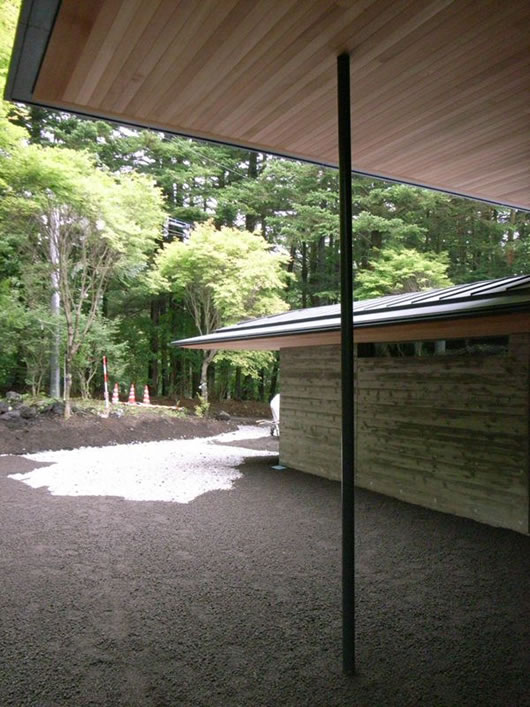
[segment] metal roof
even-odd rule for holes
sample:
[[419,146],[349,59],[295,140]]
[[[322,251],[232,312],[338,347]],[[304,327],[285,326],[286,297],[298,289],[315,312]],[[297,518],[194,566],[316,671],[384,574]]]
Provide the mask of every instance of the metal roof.
[[[524,310],[530,309],[530,274],[484,281],[421,292],[401,294],[354,302],[354,328],[361,328],[442,319],[450,319]],[[243,321],[233,325],[221,328],[210,334],[171,342],[176,346],[185,347],[190,346],[213,349],[217,345],[246,340],[270,338],[322,332],[336,331],[340,330],[340,305],[336,304],[290,311],[265,317]]]

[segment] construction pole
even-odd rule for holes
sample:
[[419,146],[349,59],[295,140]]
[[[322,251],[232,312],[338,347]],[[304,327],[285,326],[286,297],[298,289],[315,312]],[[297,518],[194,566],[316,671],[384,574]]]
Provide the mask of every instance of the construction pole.
[[341,337],[342,418],[342,597],[343,619],[343,671],[347,674],[355,674],[355,564],[354,485],[354,437],[353,302],[352,210],[351,128],[350,85],[350,56],[346,53],[337,57],[338,132],[340,202]]

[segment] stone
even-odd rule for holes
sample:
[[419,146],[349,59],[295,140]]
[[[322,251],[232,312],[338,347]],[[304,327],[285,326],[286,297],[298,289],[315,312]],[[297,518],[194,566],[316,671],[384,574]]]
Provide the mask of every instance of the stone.
[[221,421],[228,421],[231,419],[230,415],[226,412],[222,410],[215,414],[215,419]]
[[12,404],[21,403],[23,399],[21,394],[18,393],[14,391],[8,391],[5,396],[6,400],[10,403]]
[[17,408],[16,410],[11,410],[5,413],[0,416],[0,419],[4,421],[19,419],[21,418],[20,412]]
[[9,409],[9,405],[6,402],[2,401],[0,401],[0,414],[2,414],[8,412],[10,408]]
[[35,406],[31,406],[21,405],[18,411],[23,419],[32,419],[36,418],[38,414],[38,410]]
[[65,408],[64,403],[60,402],[55,402],[52,406],[50,411],[55,415],[64,415],[64,412]]

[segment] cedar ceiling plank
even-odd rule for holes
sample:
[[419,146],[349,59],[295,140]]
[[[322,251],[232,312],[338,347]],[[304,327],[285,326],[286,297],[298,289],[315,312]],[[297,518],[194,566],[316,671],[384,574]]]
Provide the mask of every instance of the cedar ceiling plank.
[[142,0],[106,0],[105,5],[109,5],[108,11],[100,14],[97,21],[92,30],[90,39],[81,55],[80,59],[65,93],[66,100],[75,100],[83,104],[90,104],[90,98],[98,83],[102,79],[107,68],[113,57],[120,38],[126,33],[135,17],[135,11],[141,4]]
[[[443,162],[451,160],[451,165],[455,159],[460,159],[464,150],[470,157],[483,147],[494,142],[501,142],[517,138],[523,142],[527,131],[523,116],[516,114],[504,120],[502,135],[496,123],[490,124],[487,116],[482,118],[478,116],[472,120],[464,121],[461,125],[451,124],[439,127],[437,132],[430,139],[418,140],[413,149],[411,142],[408,148],[397,150],[389,147],[389,154],[378,159],[369,155],[370,163],[376,166],[380,164],[391,169],[403,162],[411,169],[426,163],[439,160]],[[451,142],[451,148],[447,147],[448,137]],[[517,132],[522,123],[522,132]]]
[[528,202],[528,194],[529,192],[528,187],[520,190],[506,191],[501,190],[496,194],[496,198],[502,201],[511,202],[515,204],[522,204]]
[[[355,154],[358,158],[364,153],[375,154],[368,149],[383,142],[385,151],[389,143],[383,129],[389,129],[396,124],[399,126],[398,135],[402,135],[409,140],[413,124],[421,130],[428,130],[432,122],[432,118],[438,114],[438,120],[443,120],[449,115],[453,105],[465,112],[467,108],[466,96],[464,93],[465,83],[462,87],[462,97],[452,100],[449,90],[444,98],[444,103],[439,106],[436,100],[437,92],[435,87],[430,90],[433,108],[428,110],[427,114],[431,119],[428,126],[424,127],[423,113],[419,116],[411,108],[407,93],[403,99],[405,107],[404,116],[410,116],[408,124],[398,119],[395,106],[392,106],[391,121],[385,113],[378,127],[377,136],[371,143],[363,133],[363,129],[365,122],[369,127],[370,131],[374,132],[375,117],[370,111],[359,112],[354,99],[353,104],[353,122],[357,126],[354,132],[354,143],[357,138],[359,143],[355,148]],[[333,88],[314,104],[308,103],[307,107],[311,112],[312,119],[321,125],[319,132],[305,133],[293,122],[296,112],[291,115],[291,123],[284,131],[278,130],[275,137],[280,142],[290,141],[294,135],[302,135],[307,134],[307,142],[311,144],[327,131],[330,140],[335,139],[336,129],[335,124],[329,125],[325,122],[325,118],[328,114],[327,101],[334,97],[337,89]],[[507,78],[513,71],[521,70],[524,65],[528,63],[526,51],[522,61],[515,69],[509,60],[503,67],[504,71],[494,81],[500,84],[498,91],[505,90]],[[470,93],[477,96],[472,102],[472,106],[479,105],[485,101],[481,89],[487,85],[488,77],[488,71],[482,78],[477,89],[474,82]],[[260,140],[267,141],[267,133],[255,136]],[[425,88],[420,85],[418,91],[424,94]],[[297,149],[305,145],[299,141]],[[245,133],[247,139],[251,133]],[[510,84],[518,80],[516,77]],[[418,140],[415,135],[414,143]],[[357,137],[362,134],[362,139]]]
[[[385,109],[365,109],[362,114],[354,103],[353,108],[354,117],[364,114],[371,117],[367,127],[374,137],[367,141],[365,135],[364,150],[371,153],[381,142],[381,131],[386,129],[385,141],[394,138],[397,143],[400,139],[409,137],[413,129],[428,132],[435,120],[441,121],[445,118],[472,112],[477,108],[487,111],[491,105],[488,89],[491,83],[492,91],[502,91],[502,83],[521,86],[521,74],[528,66],[528,56],[519,54],[502,61],[499,65],[485,69],[481,74],[473,73],[472,68],[465,76],[462,69],[456,86],[452,75],[440,76],[436,84],[419,82],[417,91],[403,92],[401,99],[386,97]],[[513,94],[506,97],[508,105],[511,100],[517,100],[517,96]],[[389,121],[389,114],[394,119]],[[420,102],[415,102],[418,97]]]
[[[352,18],[348,24],[345,16],[335,31],[329,30],[332,35],[328,38],[323,31],[320,41],[315,43],[315,49],[307,65],[293,62],[293,55],[289,56],[274,71],[282,71],[286,91],[277,91],[273,84],[270,92],[260,91],[259,102],[253,97],[252,107],[242,114],[236,123],[232,117],[231,125],[234,130],[241,130],[246,126],[250,135],[253,121],[263,116],[268,120],[271,109],[281,105],[286,96],[291,96],[292,86],[297,86],[300,94],[307,95],[308,88],[306,84],[318,78],[335,84],[336,58],[337,51],[332,51],[331,46],[349,48],[355,44],[352,60],[363,51],[365,41],[377,34],[379,30],[385,31],[387,23],[393,22],[397,24],[400,16],[406,13],[408,18],[418,12],[418,1],[408,0],[408,2],[384,3],[376,2],[372,4],[361,14]],[[328,66],[327,77],[322,76],[322,66]],[[424,7],[426,3],[422,2],[420,7]],[[307,32],[303,33],[304,40]]]
[[[395,117],[395,128],[389,130],[388,115],[383,115],[379,120],[374,116],[368,127],[374,136],[371,140],[363,140],[363,151],[369,154],[375,155],[383,137],[385,145],[399,144],[404,141],[411,140],[414,134],[414,142],[423,133],[428,133],[450,119],[460,120],[468,115],[485,115],[496,110],[497,96],[504,97],[503,105],[505,112],[509,112],[510,104],[520,104],[521,96],[517,89],[521,87],[520,73],[528,67],[528,58],[514,57],[511,61],[507,60],[499,70],[494,69],[490,70],[490,79],[489,86],[487,76],[469,78],[470,89],[466,92],[464,87],[455,90],[452,102],[450,92],[446,92],[437,99],[435,90],[427,91],[432,97],[429,109],[422,106],[416,111],[399,110],[395,105],[389,105],[389,114]],[[523,101],[528,101],[527,96],[523,93]],[[483,92],[491,87],[491,92]],[[379,134],[379,141],[375,136]]]
[[171,43],[152,70],[137,92],[125,107],[127,114],[141,117],[157,115],[151,112],[161,92],[165,90],[174,76],[175,66],[179,66],[192,51],[196,52],[198,45],[206,39],[204,29],[210,16],[220,20],[236,4],[236,0],[225,2],[216,9],[214,0],[204,0],[200,4],[193,0],[185,0],[187,4],[192,6],[186,24],[177,24],[177,30]]
[[[421,121],[422,115],[419,119],[413,110],[411,111],[409,94],[404,91],[400,92],[403,97],[402,101],[405,108],[405,112],[411,114],[415,120]],[[451,101],[451,91],[455,91],[454,81],[451,75],[446,82],[447,86],[446,95],[446,100],[450,105]],[[354,113],[358,112],[358,103],[363,104],[362,96],[358,102],[354,99],[358,95],[355,88],[353,88],[354,102],[353,100]],[[465,91],[469,86],[469,79],[464,82],[461,81],[462,95],[461,101],[465,104]],[[401,122],[395,120],[395,104],[392,107],[392,121],[388,121],[388,118],[385,114],[384,119],[392,125],[396,124],[400,126]],[[417,86],[417,92],[420,96],[425,93],[425,87],[416,79],[413,85]],[[436,97],[439,87],[439,83],[431,91],[431,99]],[[374,111],[371,111],[369,115],[370,126],[374,122],[375,118]],[[484,71],[484,82],[488,81],[489,71]],[[266,140],[267,132],[258,136],[261,139]],[[381,136],[379,132],[377,140],[380,145],[382,143]],[[321,105],[321,110],[325,112],[325,100]],[[430,110],[437,110],[437,101],[432,101],[435,108]],[[484,40],[491,44],[491,39],[488,37]],[[329,130],[334,131],[336,127],[330,126]],[[312,113],[318,121],[318,114]],[[360,122],[362,122],[362,116],[359,115]],[[280,140],[284,137],[280,134]],[[505,62],[509,65],[510,61]],[[288,133],[289,137],[293,134]],[[295,131],[300,134],[299,130]],[[354,114],[354,122],[356,117]],[[528,55],[525,52],[525,57]],[[366,100],[363,101],[366,105]],[[386,104],[383,100],[382,103]]]
[[[409,135],[398,142],[397,146],[382,134],[380,138],[384,146],[380,149],[371,151],[364,149],[366,139],[362,130],[362,118],[359,122],[352,148],[352,156],[355,168],[368,162],[375,168],[392,168],[391,154],[399,155],[400,164],[413,164],[416,152],[420,155],[420,163],[429,157],[424,152],[429,151],[431,157],[447,158],[453,152],[460,154],[460,145],[467,145],[470,151],[484,141],[484,137],[490,134],[496,136],[500,143],[506,138],[499,134],[499,124],[505,132],[512,131],[519,123],[523,129],[528,125],[524,110],[528,100],[525,94],[515,94],[509,104],[514,116],[506,119],[506,103],[491,107],[489,113],[481,112],[478,105],[471,120],[466,115],[458,114],[454,118],[451,111],[441,112],[441,117],[437,120],[429,122],[425,129],[419,123],[419,132],[414,132],[411,128]],[[337,128],[324,125],[318,132],[306,135],[291,128],[288,132],[279,134],[277,140],[292,144],[296,150],[303,152],[316,142],[334,141]],[[451,149],[447,149],[447,137],[451,135]],[[501,94],[506,90],[510,93],[510,89],[503,86]],[[524,144],[524,131],[520,138]],[[513,81],[508,86],[513,86]],[[369,120],[368,116],[363,120]]]
[[[160,18],[156,18],[155,22],[146,29],[144,34],[139,41],[131,61],[127,64],[103,102],[107,109],[118,113],[126,111],[127,107],[137,94],[143,90],[144,84],[155,70],[174,42],[178,41],[179,32],[183,32],[195,7],[194,3],[187,0],[179,0],[174,4],[166,0],[162,5]],[[176,36],[175,29],[178,25],[180,29]]]
[[[503,132],[499,135],[499,129],[496,123],[487,121],[488,116],[483,118],[477,117],[472,120],[462,121],[462,125],[450,124],[439,127],[437,132],[430,136],[420,139],[415,144],[415,148],[413,142],[406,146],[397,150],[390,146],[387,154],[378,159],[369,155],[370,162],[375,165],[379,163],[387,165],[391,168],[396,161],[397,155],[403,156],[407,165],[413,168],[419,164],[425,164],[426,160],[430,161],[440,159],[441,161],[459,159],[462,155],[463,150],[470,154],[486,146],[493,140],[500,143],[517,137],[524,142],[526,131],[524,116],[516,112],[503,122]],[[447,148],[447,139],[450,135],[451,141],[451,147]],[[522,127],[522,134],[517,133]],[[425,148],[429,154],[425,154]]]
[[[458,10],[459,16],[457,21],[449,9],[424,27],[424,36],[420,37],[418,31],[401,44],[393,48],[391,55],[387,52],[379,57],[379,61],[370,63],[365,69],[352,72],[351,85],[353,94],[356,98],[355,105],[360,108],[369,107],[373,112],[374,102],[379,105],[383,97],[389,90],[400,95],[417,85],[418,80],[422,80],[448,65],[447,46],[451,45],[451,61],[464,59],[469,42],[468,33],[462,28],[474,17],[476,0],[459,3]],[[488,26],[481,25],[480,30],[475,29],[473,41],[483,41],[484,35],[491,41]],[[417,36],[416,42],[411,41]]]
[[[313,6],[319,4],[320,0],[308,1],[296,4],[292,12],[282,19],[278,27],[272,24],[267,27],[267,32],[258,42],[246,60],[240,62],[232,68],[229,74],[224,76],[210,92],[206,100],[199,104],[190,113],[189,117],[191,124],[207,124],[223,115],[223,109],[228,114],[230,99],[238,100],[240,95],[251,89],[255,76],[266,70],[266,62],[270,61],[272,46],[279,52],[288,45],[294,31],[304,20],[305,15],[314,11]],[[222,101],[220,106],[217,101]]]
[[93,24],[98,20],[100,13],[106,11],[104,0],[95,0],[91,3],[76,2],[72,0],[63,0],[58,20],[55,24],[42,65],[34,93],[37,99],[42,96],[44,100],[61,101],[75,66],[79,51],[83,49],[89,40]]
[[253,5],[252,10],[239,24],[240,40],[236,43],[217,39],[215,53],[211,58],[209,63],[204,62],[198,66],[198,70],[192,83],[186,75],[187,83],[176,92],[172,86],[165,100],[160,102],[164,110],[159,114],[163,120],[170,119],[176,113],[187,115],[190,109],[209,100],[212,93],[219,85],[225,86],[224,81],[220,82],[218,73],[211,70],[211,64],[217,67],[222,66],[228,67],[227,73],[231,78],[234,70],[239,66],[246,63],[251,55],[257,51],[259,45],[265,38],[270,31],[271,23],[274,19],[280,22],[295,9],[298,0],[286,0],[281,4],[279,18],[277,8],[268,0],[260,0]]
[[[355,91],[354,86],[359,73],[367,64],[374,68],[380,68],[381,64],[375,47],[386,49],[401,43],[408,47],[408,36],[405,30],[412,31],[423,27],[423,22],[433,21],[435,25],[442,20],[440,3],[436,3],[427,8],[423,2],[408,7],[397,16],[393,18],[390,28],[385,25],[377,32],[371,35],[367,41],[363,43],[363,37],[355,23],[343,30],[348,40],[348,44],[357,43],[357,48],[353,52],[351,58],[352,96],[356,99],[365,93]],[[251,136],[253,128],[257,132],[276,120],[282,122],[282,113],[295,102],[290,91],[286,96],[279,92],[274,96],[268,96],[261,110],[245,116],[246,134]],[[329,56],[329,48],[325,56],[334,61],[326,76],[320,69],[320,80],[329,82],[330,88],[335,90],[335,70],[334,55]],[[308,81],[317,72],[324,61],[313,61],[314,69],[305,76],[304,81]],[[370,87],[370,91],[380,83],[377,76]],[[299,88],[296,98],[303,100],[303,90]],[[423,9],[427,16],[418,11],[419,6]],[[444,60],[446,61],[447,52],[444,46]],[[369,46],[373,46],[373,50],[369,51]],[[235,123],[236,128],[242,128]],[[271,109],[275,111],[271,116]],[[312,99],[306,96],[305,100]]]
[[[511,191],[519,186],[523,177],[528,177],[528,169],[526,168],[517,173],[517,170],[512,170],[505,176],[500,175],[494,180],[486,180],[483,182],[472,182],[470,183],[462,181],[463,182],[454,181],[457,186],[464,183],[467,188],[472,188],[491,191],[496,190],[507,190]],[[512,173],[516,176],[511,177]]]
[[[465,183],[470,187],[479,186],[483,187],[492,184],[500,179],[505,182],[509,175],[518,176],[519,181],[523,174],[528,174],[528,164],[521,153],[520,146],[520,135],[517,140],[512,146],[507,142],[503,149],[492,148],[479,151],[475,155],[473,152],[451,162],[451,178],[456,184]],[[476,176],[476,164],[480,164],[483,169],[483,174]],[[436,169],[424,171],[425,177],[436,173]],[[520,133],[525,134],[526,128]]]
[[[284,73],[289,67],[289,61],[303,71],[307,69],[309,60],[314,60],[314,50],[327,41],[331,41],[330,26],[340,27],[336,17],[345,17],[344,11],[336,8],[332,11],[321,2],[311,3],[298,3],[304,10],[295,24],[291,23],[287,32],[284,23],[275,23],[267,37],[269,45],[259,59],[245,68],[242,76],[229,74],[222,80],[225,99],[222,106],[214,106],[208,115],[208,119],[215,119],[221,131],[223,127],[223,120],[233,120],[233,105],[241,103],[241,95],[259,100],[268,87],[277,85],[279,80],[286,87]],[[362,0],[349,9],[348,15],[353,21],[359,17],[365,8],[375,4],[375,0]],[[259,87],[259,95],[255,91]],[[304,55],[299,54],[305,49]]]
[[[144,3],[131,19],[127,28],[119,37],[114,47],[112,56],[90,97],[90,105],[102,105],[105,97],[115,83],[116,77],[120,78],[128,65],[134,61],[134,57],[138,50],[138,42],[145,34],[148,28],[153,26],[160,15],[161,6],[168,5],[161,0],[150,0],[150,3]],[[160,19],[157,24],[160,26]]]
[[217,124],[220,131],[229,132],[244,119],[248,111],[259,110],[260,105],[268,100],[271,92],[289,90],[294,76],[303,76],[313,61],[326,61],[335,67],[335,51],[330,51],[329,44],[334,44],[334,36],[347,23],[353,22],[358,14],[356,6],[343,9],[333,5],[315,19],[300,32],[291,37],[287,48],[278,54],[271,54],[271,60],[260,78],[259,89],[248,93],[233,106],[226,118],[219,117]]
[[[237,2],[231,10],[215,27],[211,33],[205,35],[205,40],[197,50],[195,55],[185,61],[178,67],[174,67],[173,74],[165,89],[160,93],[154,106],[154,112],[164,121],[169,119],[178,118],[185,113],[178,99],[181,87],[185,90],[199,81],[199,77],[205,80],[212,77],[212,74],[219,76],[220,68],[226,66],[228,71],[227,57],[233,52],[234,46],[231,41],[231,32],[235,26],[246,35],[252,26],[255,9],[255,3]],[[216,73],[212,71],[213,67],[217,67]]]
[[[387,132],[384,137],[385,144],[387,148],[399,147],[414,135],[414,142],[421,138],[421,134],[451,118],[458,117],[462,119],[468,113],[478,112],[483,113],[487,111],[493,103],[506,98],[505,107],[510,105],[514,92],[521,85],[518,76],[513,77],[513,67],[507,66],[504,71],[491,82],[489,95],[486,99],[481,90],[481,82],[477,82],[474,89],[470,90],[466,101],[466,96],[460,96],[453,101],[446,97],[438,103],[435,110],[428,110],[420,117],[415,113],[408,122],[398,121],[398,128]],[[375,139],[369,141],[364,139],[358,153],[361,158],[365,153],[375,157],[382,151]]]

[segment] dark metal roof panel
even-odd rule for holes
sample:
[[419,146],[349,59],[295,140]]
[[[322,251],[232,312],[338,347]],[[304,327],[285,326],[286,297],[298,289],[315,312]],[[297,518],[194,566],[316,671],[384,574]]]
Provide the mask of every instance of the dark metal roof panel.
[[[518,276],[462,285],[420,293],[411,293],[354,302],[354,324],[356,328],[468,316],[474,316],[493,312],[498,313],[530,308],[530,276]],[[340,304],[286,312],[257,319],[244,321],[234,325],[220,329],[209,335],[172,342],[179,346],[203,344],[215,347],[215,343],[300,334],[340,330]]]

